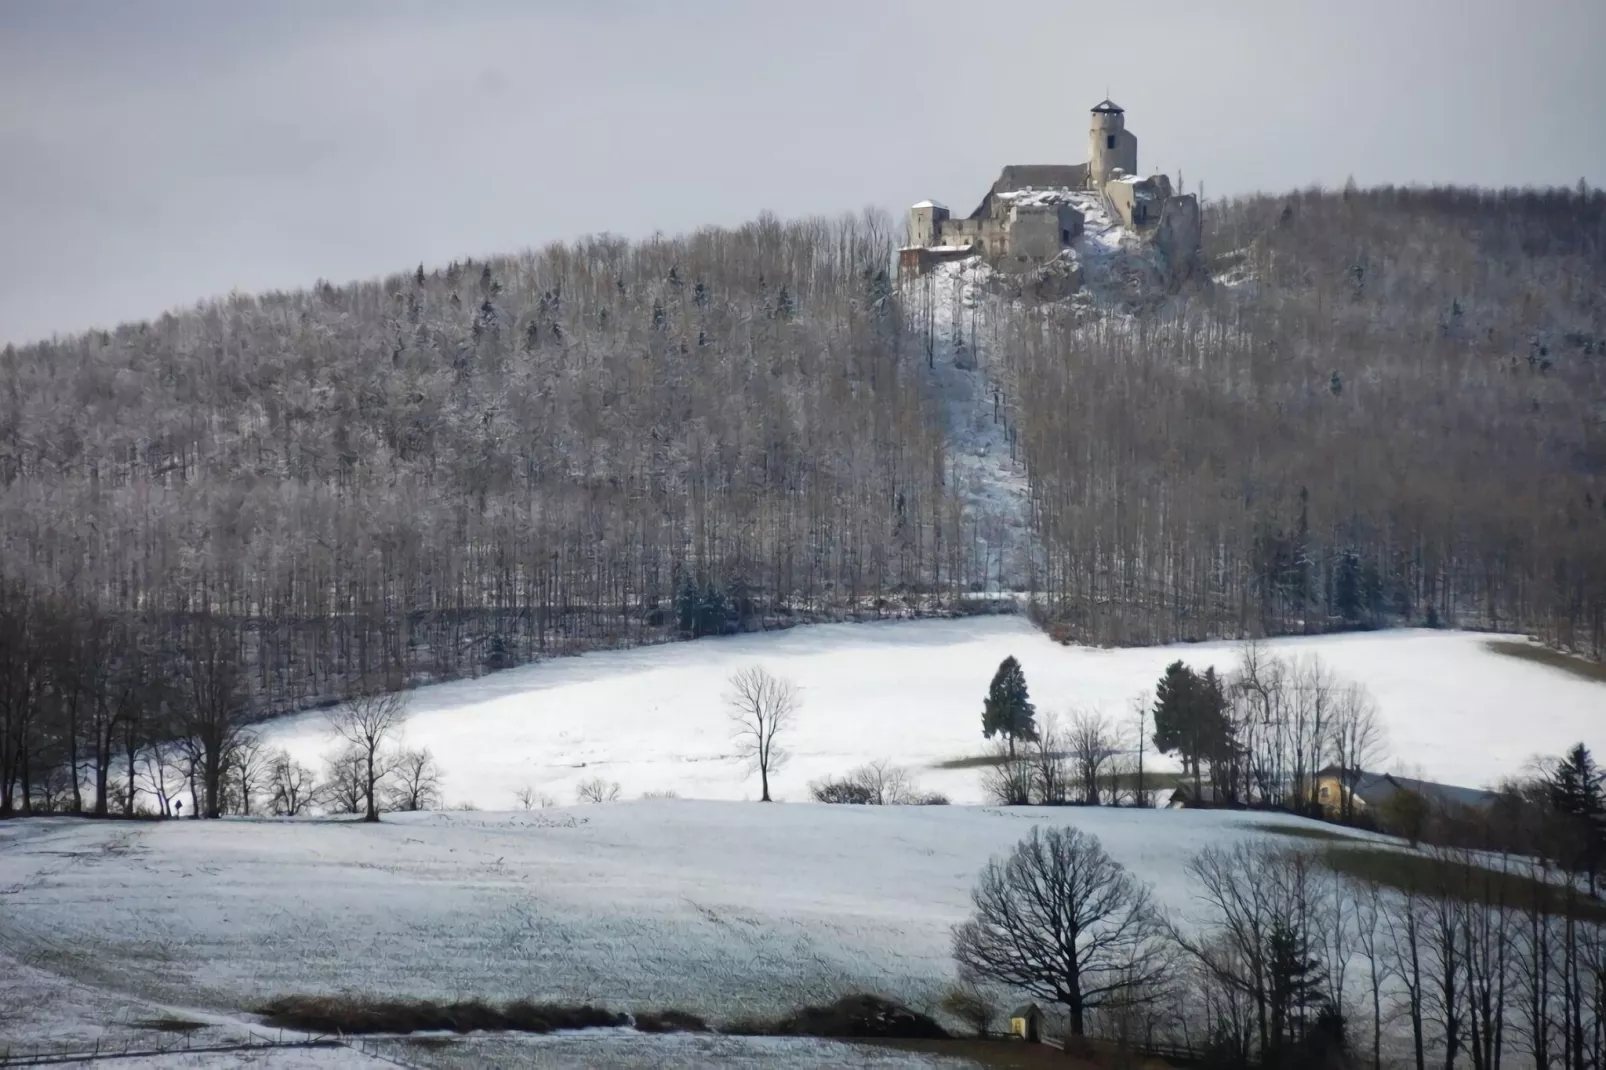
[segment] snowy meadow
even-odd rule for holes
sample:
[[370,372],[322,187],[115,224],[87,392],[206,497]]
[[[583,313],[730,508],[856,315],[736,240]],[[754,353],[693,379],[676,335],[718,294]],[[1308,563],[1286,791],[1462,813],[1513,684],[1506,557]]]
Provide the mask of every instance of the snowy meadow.
[[684,800],[651,800],[521,813],[424,813],[389,815],[380,825],[306,819],[116,824],[50,821],[0,854],[0,883],[8,892],[0,930],[13,953],[87,983],[181,1006],[244,1010],[285,992],[349,992],[436,998],[589,1000],[631,1011],[674,1005],[718,1019],[771,1012],[860,988],[927,1005],[953,977],[949,930],[966,916],[977,870],[1039,823],[1075,825],[1093,833],[1168,905],[1188,906],[1183,864],[1203,842],[1231,844],[1298,819],[1227,812],[734,804]]
[[[983,753],[979,714],[989,679],[1006,655],[1020,659],[1040,714],[1097,710],[1137,731],[1131,703],[1152,700],[1152,688],[1167,664],[1180,658],[1197,669],[1231,670],[1239,658],[1239,644],[1224,642],[1104,650],[1056,644],[1020,616],[829,625],[564,658],[464,681],[421,688],[410,696],[403,740],[408,748],[428,747],[440,764],[446,800],[487,810],[517,810],[522,789],[563,804],[574,803],[576,785],[598,777],[619,785],[624,799],[667,790],[689,799],[758,799],[758,779],[736,752],[725,698],[731,673],[756,663],[799,684],[803,701],[794,726],[780,741],[791,756],[772,780],[779,799],[804,800],[808,783],[883,758],[908,769],[924,789],[944,792],[956,803],[985,802],[977,769],[934,769],[938,763]],[[1319,657],[1335,674],[1370,690],[1386,732],[1384,766],[1434,780],[1478,787],[1515,774],[1535,755],[1555,755],[1606,723],[1606,688],[1555,669],[1491,651],[1485,634],[1415,630],[1273,640],[1263,645],[1279,657]],[[338,747],[325,715],[310,713],[268,725],[265,742],[315,769]],[[1151,753],[1152,769],[1177,768]]]
[[[981,752],[980,699],[1002,658],[1019,658],[1041,714],[1096,709],[1123,719],[1172,660],[1229,671],[1241,653],[1236,643],[1106,650],[1058,645],[1017,616],[955,620],[824,626],[562,659],[411,693],[399,742],[436,754],[448,803],[473,809],[388,814],[376,825],[340,818],[233,818],[221,821],[91,822],[52,817],[0,827],[0,961],[13,967],[9,998],[33,998],[21,1036],[95,1036],[99,1021],[170,1012],[228,1024],[287,992],[423,998],[584,1000],[631,1012],[674,1006],[719,1021],[770,1014],[862,989],[931,1009],[954,976],[952,927],[967,917],[978,872],[1040,823],[1090,832],[1178,918],[1197,906],[1186,866],[1202,847],[1359,834],[1269,813],[1082,808],[1001,808],[984,805],[979,770],[942,765]],[[1606,687],[1526,659],[1495,653],[1486,634],[1416,631],[1271,641],[1266,648],[1284,659],[1318,656],[1333,673],[1370,691],[1387,732],[1388,765],[1444,781],[1477,786],[1520,771],[1530,755],[1558,753],[1606,719]],[[735,750],[725,698],[731,673],[754,664],[796,681],[804,698],[774,782],[780,805],[756,804],[757,781]],[[832,807],[808,801],[807,783],[885,758],[960,806]],[[336,747],[327,717],[311,713],[265,725],[265,743],[315,767]],[[576,786],[596,776],[620,785],[623,802],[576,805]]]

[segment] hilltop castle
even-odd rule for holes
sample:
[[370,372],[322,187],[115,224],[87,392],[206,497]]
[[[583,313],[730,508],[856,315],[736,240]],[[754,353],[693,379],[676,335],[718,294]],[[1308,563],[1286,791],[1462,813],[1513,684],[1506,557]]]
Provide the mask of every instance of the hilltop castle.
[[1138,177],[1137,137],[1125,127],[1125,111],[1108,98],[1091,109],[1088,163],[1068,165],[1007,165],[974,212],[963,218],[954,218],[947,207],[929,199],[910,208],[908,244],[900,253],[900,273],[919,275],[941,261],[981,255],[1002,269],[1027,269],[1059,256],[1082,233],[1088,212],[1097,211],[1160,247],[1169,261],[1192,257],[1199,243],[1199,215],[1196,197],[1176,195],[1166,174]]

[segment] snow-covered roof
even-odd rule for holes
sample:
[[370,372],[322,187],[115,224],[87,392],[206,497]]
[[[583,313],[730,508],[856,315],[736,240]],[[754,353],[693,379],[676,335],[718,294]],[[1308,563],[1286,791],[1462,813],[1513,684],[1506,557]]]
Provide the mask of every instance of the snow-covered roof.
[[1494,793],[1485,789],[1471,788],[1425,781],[1392,774],[1352,773],[1347,776],[1351,779],[1353,792],[1370,806],[1380,806],[1398,792],[1407,791],[1417,794],[1433,802],[1448,803],[1475,808],[1489,806],[1497,797]]
[[913,205],[912,209],[935,209],[948,210],[947,206],[939,202],[932,200],[924,200]]
[[1124,109],[1107,98],[1092,108],[1093,113],[1124,113]]
[[932,253],[954,253],[968,251],[972,248],[968,245],[945,245],[928,247],[928,251]]

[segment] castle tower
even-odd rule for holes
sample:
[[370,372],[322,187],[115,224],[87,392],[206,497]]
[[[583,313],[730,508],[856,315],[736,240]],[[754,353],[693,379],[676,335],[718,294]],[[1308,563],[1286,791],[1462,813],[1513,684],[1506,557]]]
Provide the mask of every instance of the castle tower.
[[1137,138],[1124,127],[1124,110],[1107,98],[1092,109],[1090,131],[1089,184],[1093,190],[1102,190],[1108,181],[1113,170],[1119,169],[1130,175],[1137,175]]
[[951,218],[948,207],[933,201],[927,200],[911,206],[910,213],[907,244],[911,247],[931,247],[939,244],[942,223]]

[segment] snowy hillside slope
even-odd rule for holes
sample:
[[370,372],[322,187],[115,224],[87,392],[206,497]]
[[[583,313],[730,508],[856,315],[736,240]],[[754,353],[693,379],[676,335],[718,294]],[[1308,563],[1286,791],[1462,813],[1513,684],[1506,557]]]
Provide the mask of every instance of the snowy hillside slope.
[[581,998],[626,1011],[676,1006],[719,1020],[775,1012],[858,988],[927,1006],[951,978],[950,927],[966,916],[977,871],[1037,824],[1076,825],[1095,835],[1170,908],[1190,907],[1185,864],[1202,843],[1231,845],[1297,819],[1250,813],[1068,809],[1004,810],[965,807],[843,807],[656,800],[509,814],[427,813],[388,816],[383,823],[245,819],[140,824],[114,851],[106,849],[124,828],[106,823],[54,821],[49,832],[0,854],[0,885],[7,889],[0,940],[78,981],[180,1005],[244,1011],[275,994],[347,991],[406,997]]
[[991,360],[997,298],[987,288],[993,272],[978,258],[940,265],[919,284],[916,305],[923,307],[930,346],[930,380],[945,413],[950,480],[963,503],[978,570],[986,576],[986,591],[1024,590],[1032,576],[1029,488],[1024,461],[1011,450],[1009,417],[1014,385],[1002,377],[1003,366]]
[[[1229,642],[1108,650],[1058,645],[1018,616],[830,625],[566,658],[412,692],[404,743],[431,748],[444,771],[447,800],[492,809],[511,809],[524,786],[569,804],[578,783],[597,776],[620,784],[625,797],[665,790],[702,799],[758,798],[758,781],[735,755],[723,697],[732,671],[757,663],[798,682],[804,699],[795,728],[783,741],[792,758],[771,781],[779,798],[804,800],[809,780],[843,773],[865,761],[888,758],[915,771],[922,788],[946,792],[956,802],[983,801],[978,771],[925,769],[937,761],[981,753],[980,710],[987,684],[1003,657],[1019,657],[1041,713],[1094,709],[1127,721],[1133,697],[1147,694],[1168,663],[1180,658],[1198,667],[1232,668],[1239,645]],[[1518,772],[1530,755],[1558,753],[1606,724],[1606,687],[1487,650],[1486,634],[1410,630],[1274,640],[1266,646],[1281,656],[1319,655],[1336,673],[1370,688],[1387,729],[1390,761],[1429,778],[1476,787]],[[335,744],[324,716],[310,713],[266,725],[265,741],[317,769]],[[1150,752],[1150,768],[1172,767]]]
[[[1020,388],[997,357],[1005,314],[1019,309],[1009,292],[1017,279],[998,274],[980,256],[936,265],[928,274],[905,284],[905,301],[915,333],[930,347],[930,380],[946,415],[952,478],[963,502],[979,569],[984,571],[987,591],[1026,590],[1035,574],[1028,479],[1024,459],[1011,445],[1016,394]],[[1084,230],[1053,268],[1080,271],[1084,289],[1067,300],[1075,308],[1118,315],[1133,291],[1135,278],[1149,278],[1159,271],[1157,253],[1111,217],[1101,197],[1084,191],[1022,190],[998,195],[1020,205],[1071,203],[1084,215]]]

